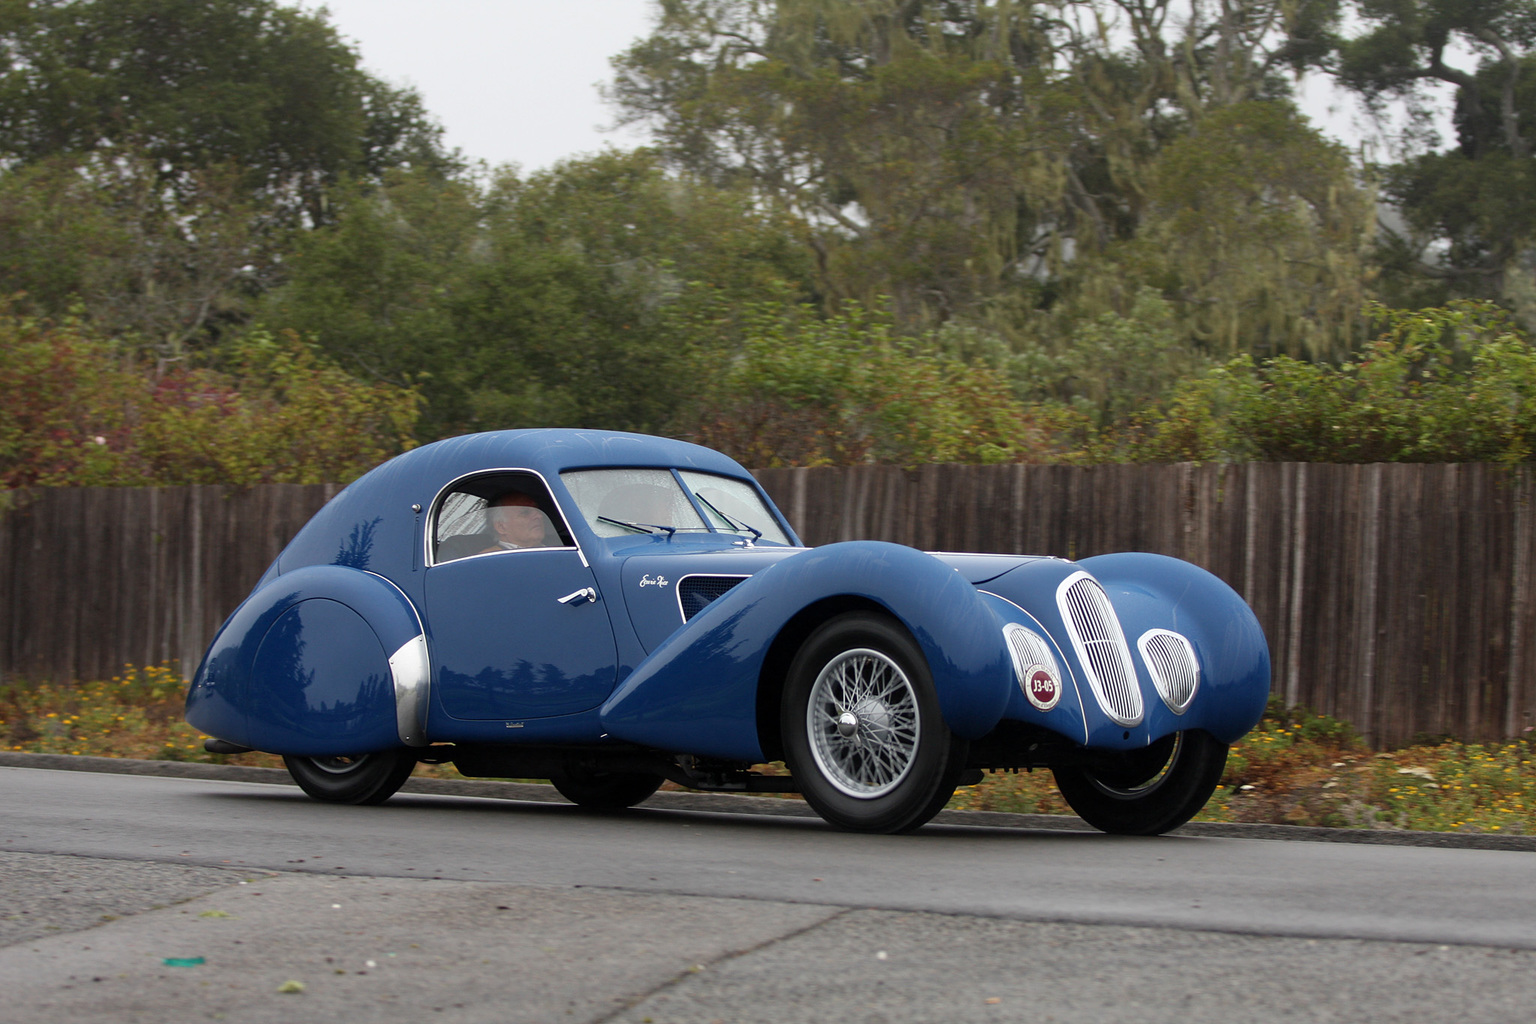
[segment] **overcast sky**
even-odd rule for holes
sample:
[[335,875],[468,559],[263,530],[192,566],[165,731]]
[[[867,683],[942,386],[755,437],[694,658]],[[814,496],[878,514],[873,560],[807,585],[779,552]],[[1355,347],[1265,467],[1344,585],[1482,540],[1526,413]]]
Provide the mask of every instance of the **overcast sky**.
[[[601,101],[597,86],[611,77],[610,58],[650,31],[651,0],[301,0],[302,7],[327,7],[339,32],[356,45],[368,70],[387,81],[416,87],[430,111],[445,125],[448,146],[489,164],[517,163],[525,172],[544,168],[561,158],[602,150],[608,144],[628,149],[645,141],[640,132],[601,132],[613,122],[613,111]],[[1318,127],[1356,149],[1361,139],[1373,134],[1353,99],[1316,76],[1299,89],[1298,103]],[[1389,155],[1378,145],[1372,157],[1385,160]]]
[[327,7],[340,34],[356,45],[367,70],[390,83],[411,85],[423,96],[427,109],[445,125],[447,145],[491,164],[517,163],[526,171],[542,168],[563,157],[598,151],[609,144],[628,149],[644,140],[637,134],[599,131],[613,122],[613,113],[600,99],[596,85],[610,78],[609,58],[649,32],[649,0],[303,0],[307,9]]

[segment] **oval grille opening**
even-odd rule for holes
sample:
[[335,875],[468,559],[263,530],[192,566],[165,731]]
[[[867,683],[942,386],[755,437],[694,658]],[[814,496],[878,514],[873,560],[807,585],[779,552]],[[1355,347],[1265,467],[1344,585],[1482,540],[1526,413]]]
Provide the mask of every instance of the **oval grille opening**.
[[1186,637],[1168,630],[1153,629],[1139,637],[1138,645],[1158,693],[1173,713],[1180,714],[1189,706],[1198,687],[1199,679],[1198,661],[1192,646]]
[[1107,716],[1121,726],[1137,725],[1143,717],[1144,707],[1127,641],[1107,596],[1098,582],[1085,572],[1078,572],[1064,581],[1058,591],[1058,603],[1072,640],[1096,698]]

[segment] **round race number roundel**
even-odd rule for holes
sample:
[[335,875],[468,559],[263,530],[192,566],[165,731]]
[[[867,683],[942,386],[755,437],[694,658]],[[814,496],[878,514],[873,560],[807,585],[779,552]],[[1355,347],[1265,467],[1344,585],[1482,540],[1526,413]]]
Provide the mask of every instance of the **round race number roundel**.
[[1026,671],[1023,689],[1026,696],[1033,706],[1042,711],[1048,711],[1056,706],[1061,696],[1061,684],[1052,672],[1044,666],[1036,664]]

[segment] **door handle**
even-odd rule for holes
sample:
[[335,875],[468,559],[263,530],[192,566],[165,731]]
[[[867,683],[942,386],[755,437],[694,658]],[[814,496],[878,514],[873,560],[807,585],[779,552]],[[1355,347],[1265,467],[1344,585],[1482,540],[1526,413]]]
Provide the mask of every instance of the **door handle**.
[[574,606],[586,602],[596,602],[598,598],[597,591],[591,587],[586,587],[558,599],[558,603],[570,606]]

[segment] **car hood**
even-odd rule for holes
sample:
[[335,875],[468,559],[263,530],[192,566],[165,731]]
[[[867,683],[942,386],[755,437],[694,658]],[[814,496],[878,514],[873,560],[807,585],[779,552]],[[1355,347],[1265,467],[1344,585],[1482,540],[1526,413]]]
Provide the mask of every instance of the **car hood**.
[[1012,555],[979,553],[929,552],[934,557],[956,569],[969,582],[978,586],[1003,575],[1019,566],[1044,559],[1049,556]]

